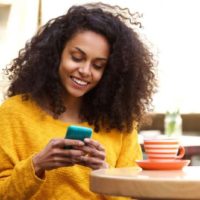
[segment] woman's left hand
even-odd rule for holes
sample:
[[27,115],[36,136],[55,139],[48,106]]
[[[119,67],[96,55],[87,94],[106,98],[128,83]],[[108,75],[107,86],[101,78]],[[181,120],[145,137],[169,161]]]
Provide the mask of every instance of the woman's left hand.
[[76,147],[79,149],[85,152],[85,155],[80,157],[80,161],[76,164],[78,164],[89,167],[94,170],[104,168],[108,168],[108,164],[105,160],[106,156],[104,147],[98,142],[92,139],[88,138],[84,139],[85,145],[81,147]]

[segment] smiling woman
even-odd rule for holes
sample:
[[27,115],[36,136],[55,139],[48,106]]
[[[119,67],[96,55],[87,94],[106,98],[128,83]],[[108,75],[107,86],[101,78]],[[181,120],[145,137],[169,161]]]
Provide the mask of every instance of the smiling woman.
[[[142,159],[142,154],[137,134],[137,130],[143,116],[150,106],[156,83],[154,72],[154,62],[153,55],[139,35],[140,26],[138,13],[131,14],[129,10],[118,7],[100,3],[77,6],[72,6],[67,13],[47,22],[19,53],[18,57],[14,59],[6,69],[7,74],[11,82],[7,92],[7,98],[0,108],[0,199],[7,200],[11,199],[20,200],[47,199],[66,199],[91,199],[98,200],[115,198],[93,193],[89,188],[89,173],[95,169],[137,166],[136,160]],[[81,140],[65,138],[66,127],[77,125],[87,127],[93,130],[92,138]],[[124,199],[119,197],[115,199]]]
[[106,38],[101,35],[91,31],[82,31],[74,35],[69,42],[67,42],[65,46],[61,57],[61,61],[59,69],[59,74],[61,78],[61,81],[67,92],[67,98],[79,97],[82,96],[96,86],[102,77],[105,68],[108,60],[110,50],[110,46]]

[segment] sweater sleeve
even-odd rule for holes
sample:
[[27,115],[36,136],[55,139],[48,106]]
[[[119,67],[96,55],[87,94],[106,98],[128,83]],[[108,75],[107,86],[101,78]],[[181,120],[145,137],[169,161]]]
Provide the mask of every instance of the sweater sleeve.
[[132,133],[124,133],[122,137],[122,144],[121,149],[118,160],[117,161],[116,167],[130,167],[137,166],[136,160],[141,160],[142,158],[142,154],[141,147],[138,141],[138,134],[136,129],[134,129]]
[[[5,160],[2,160],[2,155],[0,158],[2,162],[0,169],[0,199],[5,200],[15,199],[16,200],[27,200],[31,198],[38,190],[43,181],[38,178],[34,175],[34,173],[32,165],[32,157],[29,157],[28,159],[21,161],[18,163],[12,168],[7,169],[5,168],[6,164]],[[0,154],[2,153],[1,151]]]
[[25,159],[21,160],[18,152],[22,147],[15,145],[15,136],[18,132],[17,130],[16,121],[18,116],[13,114],[13,112],[11,116],[9,109],[3,109],[1,105],[0,110],[0,200],[9,200],[13,199],[18,200],[27,200],[31,198],[39,189],[42,184],[43,184],[44,180],[39,179],[35,174],[32,162],[32,156],[30,156]]
[[[136,129],[134,129],[132,133],[124,133],[122,136],[122,141],[121,150],[117,161],[116,168],[125,167],[132,167],[137,166],[135,160],[139,160],[142,159],[142,153],[140,145],[138,141],[138,137]],[[129,197],[122,197],[106,196],[106,195],[104,196],[106,200],[129,200],[133,199]]]

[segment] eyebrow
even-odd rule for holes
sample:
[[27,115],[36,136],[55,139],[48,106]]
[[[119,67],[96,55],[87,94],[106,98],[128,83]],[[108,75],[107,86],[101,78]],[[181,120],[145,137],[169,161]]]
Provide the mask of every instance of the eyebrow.
[[[76,51],[77,50],[86,56],[86,54],[83,50],[78,47],[75,47]],[[100,57],[96,59],[101,60],[107,61],[109,59],[107,58],[102,58]]]

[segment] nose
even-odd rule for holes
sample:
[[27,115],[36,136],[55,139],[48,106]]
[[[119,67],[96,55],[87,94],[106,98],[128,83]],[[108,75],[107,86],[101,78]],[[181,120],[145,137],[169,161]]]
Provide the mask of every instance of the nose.
[[85,77],[89,76],[90,74],[91,76],[91,64],[89,63],[84,63],[83,65],[79,67],[79,70],[78,70],[81,75]]

